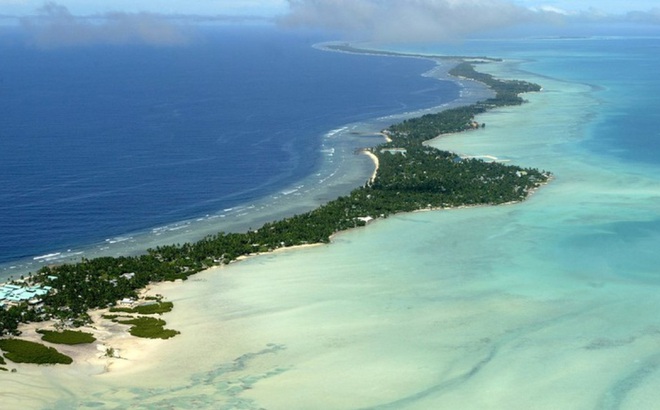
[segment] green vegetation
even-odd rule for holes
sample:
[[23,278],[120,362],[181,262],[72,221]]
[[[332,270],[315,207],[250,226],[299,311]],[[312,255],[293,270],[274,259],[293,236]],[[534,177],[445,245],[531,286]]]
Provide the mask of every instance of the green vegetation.
[[173,302],[160,302],[158,303],[153,303],[141,305],[134,308],[130,308],[114,307],[109,310],[111,312],[136,313],[149,315],[150,314],[160,314],[164,313],[169,312],[173,309]]
[[118,323],[132,325],[129,331],[131,335],[138,337],[156,339],[154,338],[168,339],[180,333],[180,332],[173,330],[164,328],[166,322],[160,319],[149,317],[139,317],[125,320],[114,320]]
[[[109,309],[110,312],[114,312],[131,313],[135,313],[135,311],[133,308],[121,307],[113,307]],[[103,315],[103,317],[106,317],[112,319],[112,316],[118,316],[116,315]]]
[[50,343],[71,345],[80,344],[87,344],[92,343],[96,340],[91,333],[79,331],[66,330],[60,331],[37,330],[37,333],[42,334],[42,340]]
[[20,323],[36,322],[42,320],[42,315],[40,315],[33,309],[29,309],[27,303],[23,303],[17,306],[12,306],[8,308],[0,308],[0,336],[7,335],[18,335],[19,333],[17,329]]
[[[498,163],[488,163],[475,159],[461,159],[454,154],[427,146],[424,142],[439,135],[479,128],[475,116],[495,107],[522,104],[519,93],[540,90],[540,86],[522,81],[506,81],[475,71],[471,64],[461,63],[451,70],[451,74],[481,81],[494,90],[496,96],[469,106],[456,108],[404,121],[385,130],[391,141],[368,150],[380,160],[376,178],[348,194],[327,203],[312,211],[264,224],[261,228],[243,233],[218,233],[195,242],[156,247],[139,256],[84,259],[78,263],[41,268],[31,279],[35,283],[51,286],[55,292],[43,298],[43,308],[31,310],[26,304],[0,310],[0,335],[15,334],[19,323],[54,318],[80,324],[89,319],[86,312],[90,309],[112,307],[119,299],[136,298],[138,291],[152,282],[184,279],[208,267],[229,263],[241,256],[304,244],[327,243],[335,232],[365,225],[365,217],[381,218],[397,213],[423,209],[485,204],[498,204],[524,200],[531,191],[548,180],[549,173]],[[154,318],[143,317],[118,322],[133,325],[130,332],[136,336],[166,338],[174,336],[177,332],[163,328],[165,323]],[[113,308],[113,311],[148,314],[161,313],[171,310],[171,303],[157,303],[133,309]]]
[[455,67],[448,73],[454,76],[472,79],[480,82],[488,86],[496,92],[495,97],[473,105],[475,107],[480,107],[489,108],[498,106],[519,105],[525,101],[518,94],[529,92],[537,92],[541,90],[541,85],[518,80],[502,80],[494,78],[492,75],[479,72],[475,70],[473,64],[464,62]]
[[129,318],[133,316],[123,315],[117,315],[109,314],[105,314],[101,316],[104,319],[113,320],[113,321],[118,318]]
[[17,339],[0,339],[0,347],[5,353],[5,357],[10,360],[17,363],[52,364],[68,364],[72,363],[72,358],[59,352],[55,349],[38,343]]

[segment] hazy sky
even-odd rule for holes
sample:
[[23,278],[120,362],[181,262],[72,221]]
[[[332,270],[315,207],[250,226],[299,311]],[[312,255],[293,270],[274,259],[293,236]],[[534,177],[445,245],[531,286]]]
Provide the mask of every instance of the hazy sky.
[[544,27],[573,28],[602,23],[610,25],[620,23],[660,27],[660,0],[353,0],[87,0],[0,0],[0,22],[18,22],[37,46],[52,47],[63,45],[146,43],[164,45],[184,44],[194,37],[193,23],[201,20],[251,20],[272,21],[289,28],[315,28],[328,30],[350,40],[405,41],[444,41],[524,27],[541,31]]
[[[57,4],[66,7],[73,14],[92,14],[112,12],[123,12],[134,13],[139,12],[217,15],[254,15],[270,17],[288,13],[290,9],[290,4],[302,3],[331,4],[342,5],[350,2],[341,0],[180,0],[57,0]],[[506,0],[501,2],[531,8],[545,8],[561,10],[569,12],[584,11],[593,9],[608,13],[624,13],[630,11],[648,11],[654,8],[660,8],[659,0]],[[0,0],[0,14],[11,15],[26,15],[33,14],[48,2],[41,0]],[[449,3],[456,4],[476,2],[468,0],[388,0],[376,2],[383,3],[411,4],[416,3]],[[361,3],[365,0],[352,0],[351,3]],[[492,3],[484,0],[475,3]]]

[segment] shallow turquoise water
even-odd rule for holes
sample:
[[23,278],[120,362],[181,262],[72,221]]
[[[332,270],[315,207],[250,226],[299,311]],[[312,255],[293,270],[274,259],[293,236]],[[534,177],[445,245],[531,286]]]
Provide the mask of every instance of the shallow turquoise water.
[[[471,155],[492,155],[510,162],[554,171],[555,179],[522,204],[399,215],[337,236],[331,245],[260,256],[226,268],[209,271],[165,292],[177,307],[166,317],[169,325],[183,332],[148,356],[150,368],[87,378],[74,369],[63,375],[56,368],[18,372],[14,388],[42,392],[50,401],[34,400],[47,408],[155,408],[184,407],[191,408],[346,409],[356,408],[397,409],[461,408],[466,409],[653,409],[660,398],[656,388],[660,378],[660,274],[660,175],[656,163],[622,154],[638,149],[621,140],[627,136],[605,135],[605,129],[615,130],[621,113],[643,113],[633,105],[642,100],[627,97],[627,83],[643,77],[630,75],[627,81],[608,81],[605,73],[588,78],[571,74],[572,58],[587,67],[603,64],[604,53],[567,53],[558,69],[557,45],[547,51],[540,42],[506,52],[515,59],[481,68],[501,77],[525,79],[543,84],[543,92],[527,96],[529,105],[492,111],[479,118],[487,128],[434,140],[433,145]],[[624,58],[625,53],[611,49],[610,58]],[[643,84],[650,93],[658,84],[651,81]]]

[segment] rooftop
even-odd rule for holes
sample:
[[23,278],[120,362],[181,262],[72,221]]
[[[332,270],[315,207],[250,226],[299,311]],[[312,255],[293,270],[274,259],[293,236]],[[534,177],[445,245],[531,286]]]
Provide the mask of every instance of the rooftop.
[[18,302],[27,301],[36,297],[47,295],[53,287],[45,286],[27,286],[23,287],[10,284],[4,284],[0,286],[0,301]]

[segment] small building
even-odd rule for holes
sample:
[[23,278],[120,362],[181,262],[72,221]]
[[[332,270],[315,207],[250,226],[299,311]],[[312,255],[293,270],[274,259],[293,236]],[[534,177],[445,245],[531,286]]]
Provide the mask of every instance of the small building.
[[381,153],[385,153],[386,152],[392,154],[400,154],[404,156],[406,155],[407,151],[407,149],[403,148],[383,148],[385,149],[381,149]]
[[48,286],[23,286],[23,287],[11,284],[0,285],[0,301],[4,301],[10,304],[18,304],[22,302],[27,302],[31,300],[37,300],[41,301],[41,297],[48,295],[52,291],[52,287]]

